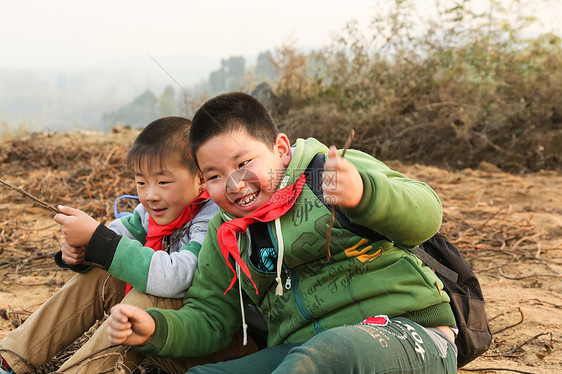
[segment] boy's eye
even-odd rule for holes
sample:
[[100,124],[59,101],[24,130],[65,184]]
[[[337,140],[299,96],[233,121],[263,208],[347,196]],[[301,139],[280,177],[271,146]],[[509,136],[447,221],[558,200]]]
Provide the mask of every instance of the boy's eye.
[[210,181],[215,180],[219,178],[218,175],[213,175],[209,177],[205,177],[205,179],[204,177],[205,181]]
[[251,160],[247,160],[242,162],[238,165],[239,168],[243,167],[249,163],[250,161]]
[[145,183],[141,181],[136,181],[136,184],[139,186],[144,186]]
[[160,185],[164,185],[172,182],[168,181],[159,181],[159,182]]

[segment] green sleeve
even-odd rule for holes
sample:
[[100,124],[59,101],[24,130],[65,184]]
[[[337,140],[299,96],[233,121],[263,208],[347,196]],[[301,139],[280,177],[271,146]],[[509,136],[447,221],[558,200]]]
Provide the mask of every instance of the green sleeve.
[[[152,248],[144,247],[139,241],[131,239],[127,237],[121,237],[108,270],[109,273],[128,283],[139,292],[145,293],[148,282],[148,277],[151,260],[155,252]],[[134,261],[134,266],[132,265]]]
[[146,310],[154,319],[156,323],[156,329],[152,340],[145,346],[136,348],[145,354],[164,357],[198,357],[207,355],[225,348],[241,325],[240,303],[237,284],[226,295],[224,294],[230,283],[233,274],[227,266],[218,246],[216,231],[221,222],[220,216],[216,215],[210,223],[208,233],[201,248],[198,259],[198,265],[192,285],[187,292],[180,310],[169,310],[157,308],[153,308]]
[[187,245],[182,247],[180,250],[187,250],[191,252],[196,256],[199,256],[200,250],[202,246],[201,244],[193,240],[191,240]]
[[125,227],[135,238],[137,240],[142,243],[145,243],[147,234],[142,224],[141,218],[137,211],[135,210],[132,215],[126,216],[120,219],[122,223]]
[[432,237],[440,228],[442,217],[442,208],[440,200],[434,191],[425,183],[411,179],[398,172],[391,170],[383,163],[360,151],[349,150],[345,157],[357,167],[363,180],[364,190],[362,199],[356,208],[343,210],[352,222],[368,227],[385,236],[397,244],[406,247],[414,247]]

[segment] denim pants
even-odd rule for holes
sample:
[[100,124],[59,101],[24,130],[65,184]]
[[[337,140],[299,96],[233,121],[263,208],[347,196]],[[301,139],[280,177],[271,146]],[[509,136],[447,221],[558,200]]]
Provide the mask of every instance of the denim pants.
[[293,374],[308,373],[336,374],[347,373],[456,373],[456,354],[451,341],[432,329],[426,329],[407,319],[398,317],[393,319],[385,326],[361,324],[338,327],[322,332],[301,345],[285,344],[264,349],[258,352],[240,359],[191,368],[187,373],[192,374],[215,373],[289,373]]

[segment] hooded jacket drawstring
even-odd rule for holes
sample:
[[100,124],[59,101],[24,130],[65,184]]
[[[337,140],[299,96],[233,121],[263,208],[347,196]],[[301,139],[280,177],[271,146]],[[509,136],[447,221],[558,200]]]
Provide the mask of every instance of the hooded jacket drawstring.
[[240,279],[240,267],[237,262],[236,267],[237,276],[239,281],[238,282],[239,295],[241,314],[242,321],[243,337],[243,345],[246,346],[247,344],[247,331],[248,325],[246,324],[245,315],[245,311],[244,307],[243,296],[242,285]]
[[[277,283],[275,294],[278,296],[283,296],[283,287],[281,274],[282,274],[284,251],[284,245],[280,220],[278,217],[274,220],[278,246],[277,271],[276,281]],[[241,277],[241,271],[240,266],[236,261],[236,275],[238,279],[238,283],[240,306],[242,322],[243,334],[243,346],[247,345],[247,331],[248,325],[246,324],[245,315]],[[240,244],[240,236],[237,241],[239,250]],[[231,219],[228,216],[224,215],[227,220]]]
[[[277,284],[275,293],[278,297],[283,295],[283,288],[281,274],[283,266],[284,246],[281,227],[280,219],[278,217],[275,221],[275,226],[278,244],[277,274],[276,280]],[[245,313],[242,287],[240,266],[236,262],[236,271],[238,279],[238,285],[240,305],[241,315],[242,320],[243,338],[243,345],[246,346],[247,344],[247,330],[248,326],[245,319]],[[238,245],[240,245],[239,240],[238,241]]]
[[[246,324],[245,315],[242,286],[241,277],[241,270],[239,264],[235,260],[235,266],[236,274],[238,281],[239,298],[242,323],[243,335],[243,345],[246,346],[247,344],[247,331],[248,325]],[[223,213],[223,216],[227,221],[231,219],[229,216]],[[238,235],[237,243],[238,251],[240,246],[240,238]]]
[[278,297],[283,295],[283,288],[281,275],[283,264],[284,249],[284,245],[281,227],[280,220],[279,218],[276,218],[274,222],[275,222],[275,226],[278,244],[277,272],[277,276],[276,278],[277,284],[275,293]]

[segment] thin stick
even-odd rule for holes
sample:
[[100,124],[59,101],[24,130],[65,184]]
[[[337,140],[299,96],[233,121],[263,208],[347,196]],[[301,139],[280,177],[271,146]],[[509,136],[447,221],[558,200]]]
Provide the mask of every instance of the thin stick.
[[521,348],[525,345],[541,336],[547,335],[550,333],[546,332],[544,332],[539,334],[538,334],[531,338],[527,340],[521,344],[514,348],[508,353],[511,354],[512,354]]
[[527,374],[534,374],[536,373],[526,371],[518,370],[519,369],[501,368],[489,367],[487,368],[459,368],[460,371],[468,371],[472,372],[487,371],[506,371],[518,373]]
[[0,179],[0,183],[1,183],[13,190],[33,200],[43,207],[51,210],[57,213],[61,213],[60,212],[57,208],[50,204],[34,196],[20,188],[9,183],[4,181],[5,180]]
[[[523,322],[525,317],[523,311],[520,307],[514,307],[511,309],[518,309],[520,313],[521,318],[520,321],[516,322],[516,323],[505,327],[499,330],[493,332],[492,334],[495,335],[506,330],[510,328],[512,328],[522,323]],[[497,316],[490,319],[490,321],[503,314],[507,313],[507,311]]]
[[[331,209],[331,216],[330,223],[327,234],[326,238],[327,242],[326,244],[327,250],[327,258],[330,259],[332,258],[330,248],[331,232],[332,232],[335,220],[335,205],[332,204]],[[350,146],[354,136],[354,130],[350,129],[348,136],[345,142],[341,157],[344,158],[347,150]]]

